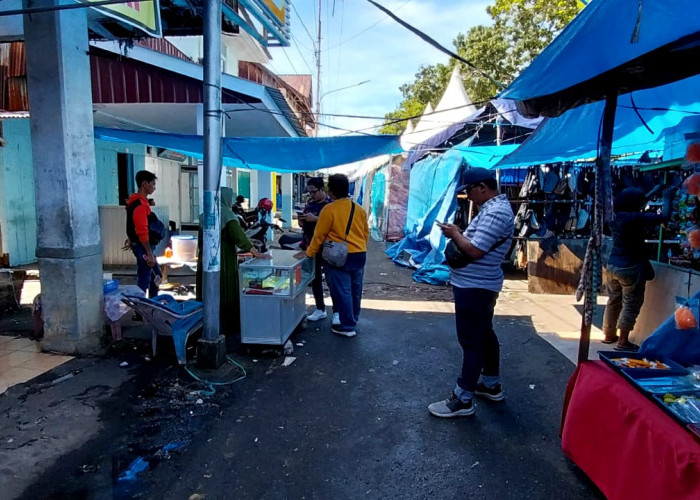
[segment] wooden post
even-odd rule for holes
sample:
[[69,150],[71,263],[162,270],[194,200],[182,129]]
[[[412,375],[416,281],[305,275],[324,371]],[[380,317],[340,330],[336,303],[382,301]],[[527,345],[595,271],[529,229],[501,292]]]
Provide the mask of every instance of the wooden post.
[[607,215],[611,216],[611,175],[610,171],[611,155],[617,99],[617,91],[607,94],[604,108],[602,129],[596,166],[594,216],[588,254],[588,258],[592,259],[591,266],[583,271],[589,273],[584,299],[584,310],[582,318],[578,357],[578,364],[588,360],[590,345],[590,335],[594,312],[597,305],[597,294],[602,274],[602,257],[601,253],[604,223]]

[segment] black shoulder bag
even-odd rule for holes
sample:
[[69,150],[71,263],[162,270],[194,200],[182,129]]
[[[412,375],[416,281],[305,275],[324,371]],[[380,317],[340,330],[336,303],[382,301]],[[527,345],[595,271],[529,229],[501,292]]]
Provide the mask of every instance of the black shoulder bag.
[[[462,251],[455,242],[454,240],[450,239],[447,244],[444,253],[448,266],[452,269],[459,269],[464,267],[476,260]],[[486,253],[490,252],[501,245],[508,240],[512,236],[507,236],[496,241]]]

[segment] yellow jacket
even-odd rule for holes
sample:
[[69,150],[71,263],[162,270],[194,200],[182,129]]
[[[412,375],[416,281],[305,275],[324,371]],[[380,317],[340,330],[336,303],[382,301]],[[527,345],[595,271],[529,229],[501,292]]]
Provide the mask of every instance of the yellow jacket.
[[[334,201],[327,205],[321,210],[314,234],[306,253],[311,258],[319,252],[324,241],[328,240],[336,242],[341,242],[345,240],[345,234],[350,213],[352,200],[348,197]],[[355,253],[366,252],[369,230],[366,211],[359,205],[355,203],[355,210],[350,231],[347,238],[348,253]]]

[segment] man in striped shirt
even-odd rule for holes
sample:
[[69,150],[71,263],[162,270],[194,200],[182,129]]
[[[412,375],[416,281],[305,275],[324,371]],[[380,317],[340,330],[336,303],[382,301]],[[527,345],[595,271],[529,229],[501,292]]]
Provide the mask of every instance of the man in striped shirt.
[[494,309],[498,295],[502,288],[504,278],[501,264],[510,247],[514,229],[514,217],[509,201],[505,195],[500,194],[493,172],[482,168],[472,168],[464,172],[459,192],[465,192],[470,200],[480,208],[478,215],[473,219],[464,233],[454,224],[438,224],[445,236],[453,240],[461,251],[474,260],[465,267],[451,270],[450,279],[454,292],[457,336],[463,351],[462,369],[450,398],[429,405],[429,412],[435,416],[445,418],[474,415],[475,411],[473,398],[476,394],[493,401],[500,401],[505,398],[499,374],[500,347],[498,339],[493,329]]

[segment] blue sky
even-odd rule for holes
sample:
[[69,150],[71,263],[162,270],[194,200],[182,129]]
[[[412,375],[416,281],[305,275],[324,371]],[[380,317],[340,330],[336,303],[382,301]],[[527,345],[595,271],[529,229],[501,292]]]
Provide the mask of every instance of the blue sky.
[[[398,86],[412,81],[419,66],[448,62],[448,56],[429,45],[388,17],[366,0],[322,0],[321,93],[323,97],[321,107],[323,113],[360,115],[381,117],[387,112],[394,110],[403,99]],[[465,32],[474,25],[491,23],[485,10],[492,0],[376,0],[401,18],[429,35],[448,48],[453,48],[452,41],[458,33]],[[318,26],[318,0],[292,0],[291,23],[292,47],[270,49],[273,59],[269,67],[276,73],[313,73],[315,94],[316,70],[312,37],[315,43]],[[381,120],[354,119],[337,117],[323,117],[321,121],[343,129],[356,130],[381,125]],[[335,135],[344,132],[321,127],[319,135]],[[370,83],[334,92],[334,90],[353,85],[366,80]]]

